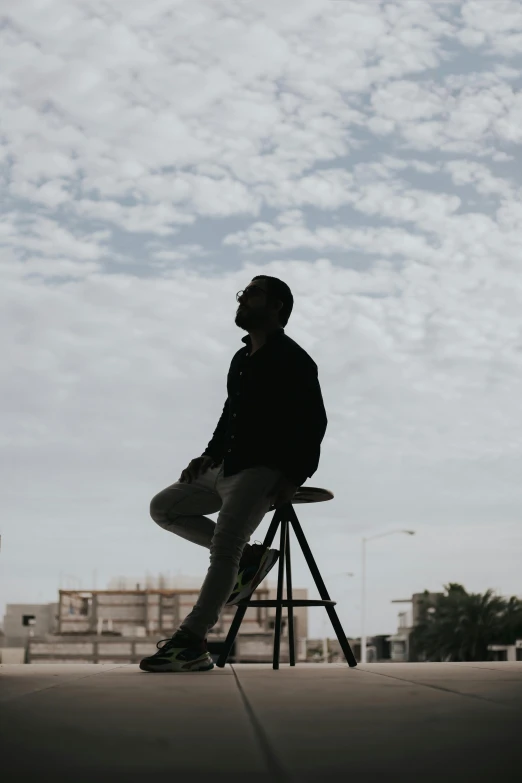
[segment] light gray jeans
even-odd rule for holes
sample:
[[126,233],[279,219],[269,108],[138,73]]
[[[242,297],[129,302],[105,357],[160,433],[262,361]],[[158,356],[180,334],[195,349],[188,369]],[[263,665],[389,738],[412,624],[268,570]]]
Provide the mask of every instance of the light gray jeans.
[[[176,481],[153,497],[150,506],[151,517],[161,527],[187,540],[210,549],[210,565],[196,604],[180,625],[180,629],[187,629],[203,640],[215,624],[235,585],[243,550],[270,507],[275,486],[282,474],[280,470],[262,466],[245,469],[232,476],[224,477],[222,465],[208,470],[190,483]],[[218,512],[217,523],[204,515]]]

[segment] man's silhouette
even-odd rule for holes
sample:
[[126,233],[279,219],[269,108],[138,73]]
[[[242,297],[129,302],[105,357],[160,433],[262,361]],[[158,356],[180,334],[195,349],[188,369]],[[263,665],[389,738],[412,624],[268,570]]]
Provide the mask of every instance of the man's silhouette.
[[[293,308],[293,298],[289,287],[277,278],[261,275],[255,277],[237,297],[236,325],[248,333],[242,340],[245,344],[232,358],[227,380],[228,396],[213,436],[202,455],[192,460],[175,483],[158,493],[151,501],[150,516],[161,527],[210,550],[210,565],[196,604],[175,633],[155,654],[141,661],[140,666],[144,671],[198,671],[212,669],[214,665],[206,644],[207,633],[216,623],[224,606],[234,604],[251,595],[276,562],[279,552],[248,542],[268,510],[291,501],[297,489],[317,470],[327,419],[318,378],[317,365],[306,352],[283,331]],[[216,524],[205,515],[219,512]]]

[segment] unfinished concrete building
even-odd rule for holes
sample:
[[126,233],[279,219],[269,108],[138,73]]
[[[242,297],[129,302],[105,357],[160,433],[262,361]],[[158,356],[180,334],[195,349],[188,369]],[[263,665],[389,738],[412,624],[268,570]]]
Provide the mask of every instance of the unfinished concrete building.
[[[131,590],[60,590],[56,626],[53,634],[31,640],[29,653],[31,662],[73,661],[94,663],[123,662],[135,663],[155,651],[157,640],[171,636],[197,601],[199,589],[137,589]],[[248,607],[228,661],[255,662],[271,662],[272,658],[276,607]],[[236,610],[235,606],[224,608],[217,623],[208,635],[208,651],[217,658],[225,640]],[[307,607],[294,607],[294,630],[297,660],[306,660],[306,643],[308,632]],[[287,617],[284,610],[282,621],[281,662],[289,661]],[[253,599],[268,600],[275,599],[277,592],[275,587],[260,586],[253,595]],[[294,599],[307,599],[307,589],[293,588]]]

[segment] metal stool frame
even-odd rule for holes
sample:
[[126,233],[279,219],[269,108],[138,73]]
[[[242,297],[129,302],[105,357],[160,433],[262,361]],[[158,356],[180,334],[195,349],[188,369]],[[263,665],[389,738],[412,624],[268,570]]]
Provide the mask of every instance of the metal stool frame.
[[[282,609],[284,605],[288,610],[289,652],[290,666],[295,666],[295,647],[293,613],[293,606],[324,606],[328,614],[340,645],[349,667],[356,667],[357,663],[334,608],[336,602],[330,598],[291,502],[276,510],[264,541],[264,546],[270,548],[278,528],[281,524],[277,600],[254,600],[244,599],[238,603],[236,612],[225,641],[225,645],[217,662],[217,667],[224,668],[247,609],[250,606],[276,607],[276,613],[273,659],[273,669],[279,669]],[[298,540],[322,600],[293,600],[290,549],[290,522]],[[286,584],[287,598],[283,599],[283,587],[285,560],[287,573]]]

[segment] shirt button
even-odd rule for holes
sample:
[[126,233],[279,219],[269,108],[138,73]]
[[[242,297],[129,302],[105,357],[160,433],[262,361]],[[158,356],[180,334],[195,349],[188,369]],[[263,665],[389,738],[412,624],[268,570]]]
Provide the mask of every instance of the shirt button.
[[235,413],[234,412],[233,417],[236,417],[237,414]]
[[231,439],[234,439],[235,436],[233,435],[232,434]]
[[239,373],[241,377],[242,373],[243,375],[242,371]]
[[231,451],[231,449],[228,449],[229,454]]

